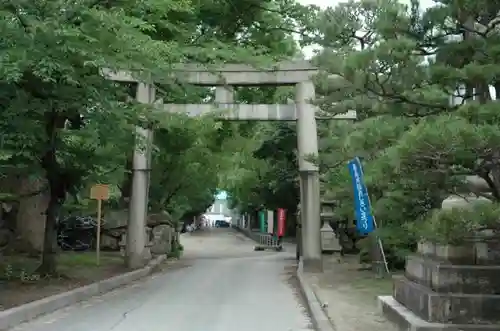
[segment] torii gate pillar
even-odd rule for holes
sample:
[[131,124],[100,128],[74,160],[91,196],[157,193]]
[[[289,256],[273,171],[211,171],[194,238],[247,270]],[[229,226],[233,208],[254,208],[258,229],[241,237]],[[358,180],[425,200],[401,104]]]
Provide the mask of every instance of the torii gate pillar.
[[[132,186],[129,207],[129,217],[127,225],[126,250],[126,266],[132,269],[143,267],[146,263],[145,249],[146,237],[145,231],[147,223],[148,202],[150,173],[151,167],[151,151],[153,140],[153,131],[137,126],[136,129],[136,139],[145,139],[145,148],[134,148],[132,167]],[[137,102],[149,104],[155,103],[155,88],[152,84],[138,83],[136,95]]]
[[301,214],[302,220],[302,233],[301,237],[303,250],[302,249],[303,266],[306,271],[322,271],[322,262],[320,236],[321,223],[320,216],[320,201],[319,168],[310,160],[318,157],[318,146],[317,125],[315,115],[315,110],[311,104],[315,97],[315,90],[312,81],[305,81],[296,84],[295,98],[295,102],[297,114],[297,129],[300,188]]

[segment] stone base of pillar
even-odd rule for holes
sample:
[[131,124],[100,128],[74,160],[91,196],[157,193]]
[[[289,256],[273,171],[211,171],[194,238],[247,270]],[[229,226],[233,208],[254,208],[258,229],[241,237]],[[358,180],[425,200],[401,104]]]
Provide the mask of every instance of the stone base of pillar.
[[148,261],[144,254],[129,253],[126,257],[126,264],[127,268],[132,269],[137,269],[145,267]]
[[303,258],[303,268],[304,272],[319,273],[323,272],[323,262],[321,258],[319,259],[307,259]]
[[320,211],[319,176],[317,171],[300,171],[301,189],[301,198],[303,199],[301,202],[301,221],[302,229],[301,233],[302,239],[302,254],[304,262],[304,268],[307,269],[306,265],[311,265],[311,269],[322,270],[321,238],[320,231],[321,228]]

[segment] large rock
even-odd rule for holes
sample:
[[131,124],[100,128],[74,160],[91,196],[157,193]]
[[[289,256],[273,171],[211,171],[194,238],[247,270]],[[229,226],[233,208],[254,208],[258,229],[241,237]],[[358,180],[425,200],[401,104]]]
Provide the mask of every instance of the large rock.
[[[106,222],[102,227],[108,229],[121,228],[126,228],[128,221],[129,213],[127,208],[123,210],[110,210],[105,212],[104,218]],[[149,214],[147,220],[147,226],[152,228],[160,224],[166,224],[171,225],[173,224],[171,216],[166,212],[160,212],[162,213]]]
[[100,244],[101,250],[117,251],[120,249],[119,244],[120,239],[115,237],[110,236],[103,234],[100,239],[101,240]]
[[12,214],[15,219],[16,240],[15,247],[16,250],[23,251],[36,255],[42,251],[45,226],[45,212],[50,198],[46,180],[39,177],[21,177],[14,176],[3,178],[0,182],[3,193],[10,193],[21,197],[17,203],[9,203],[8,213],[13,208]]
[[[173,239],[175,232],[171,217],[166,211],[148,215],[146,228],[145,229],[146,241],[144,253],[146,259],[150,258],[152,254],[166,254],[170,253],[172,249]],[[103,240],[102,246],[110,247],[108,249],[119,249],[125,256],[126,235],[128,216],[128,210],[112,210],[106,212],[105,219],[106,221],[103,228],[107,230],[107,235],[102,236]]]
[[151,248],[151,253],[159,255],[162,254],[169,254],[172,250],[173,237],[175,233],[174,229],[168,225],[159,225],[154,227],[152,231],[153,231],[153,242]]
[[168,212],[164,211],[163,212],[150,214],[148,216],[147,222],[147,226],[152,227],[154,227],[161,224],[173,226],[175,224],[174,223],[171,216]]
[[445,210],[448,210],[456,208],[463,208],[472,207],[476,204],[481,203],[491,203],[491,200],[483,197],[479,197],[474,194],[467,194],[462,196],[455,195],[451,195],[442,201],[441,208]]
[[442,209],[463,208],[467,207],[472,206],[477,203],[491,202],[492,201],[484,197],[479,196],[475,194],[479,192],[486,193],[491,191],[486,181],[480,177],[470,175],[472,176],[466,176],[465,181],[465,187],[470,191],[466,192],[460,192],[463,194],[457,195],[451,195],[445,199],[442,203]]
[[107,210],[103,216],[103,217],[105,221],[103,225],[103,228],[108,229],[112,229],[122,227],[126,228],[128,220],[129,214],[127,209],[123,210]]

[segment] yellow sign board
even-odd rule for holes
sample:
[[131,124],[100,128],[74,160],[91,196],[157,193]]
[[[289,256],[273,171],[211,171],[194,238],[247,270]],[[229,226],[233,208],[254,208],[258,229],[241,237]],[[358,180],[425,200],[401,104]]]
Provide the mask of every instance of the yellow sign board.
[[105,184],[96,184],[91,187],[90,193],[90,197],[91,199],[100,200],[108,200],[109,198],[109,186]]
[[97,230],[96,237],[97,241],[96,250],[96,260],[98,266],[100,263],[100,246],[101,228],[102,200],[109,200],[109,186],[105,184],[96,184],[91,187],[90,194],[91,199],[97,200]]

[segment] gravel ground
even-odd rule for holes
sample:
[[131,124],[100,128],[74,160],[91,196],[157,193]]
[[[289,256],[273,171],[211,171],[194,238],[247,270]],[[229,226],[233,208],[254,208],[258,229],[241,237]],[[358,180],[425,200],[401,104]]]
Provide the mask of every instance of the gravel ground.
[[360,270],[360,266],[357,262],[357,257],[348,257],[341,259],[336,256],[327,256],[324,260],[324,272],[321,274],[306,274],[306,278],[311,285],[321,303],[324,305],[328,316],[337,331],[397,331],[396,326],[384,318],[381,314],[377,304],[376,297],[379,295],[387,295],[391,294],[392,284],[390,279],[376,279],[374,275],[371,271]]

